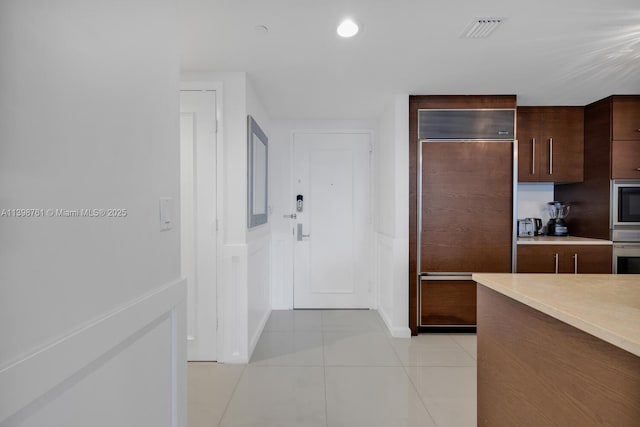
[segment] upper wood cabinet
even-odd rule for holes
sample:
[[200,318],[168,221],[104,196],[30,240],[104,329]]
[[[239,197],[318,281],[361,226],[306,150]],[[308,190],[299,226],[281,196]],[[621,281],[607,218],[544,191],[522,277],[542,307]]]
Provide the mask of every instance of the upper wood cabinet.
[[636,96],[622,96],[612,98],[612,113],[611,117],[612,121],[611,131],[612,135],[611,150],[612,157],[611,164],[611,179],[636,179],[640,178],[640,97]]
[[640,97],[613,97],[612,106],[613,111],[612,118],[612,138],[614,141],[619,140],[627,140],[640,141]]
[[612,179],[640,179],[640,140],[636,141],[612,141],[612,160],[611,171]]
[[518,181],[523,182],[583,182],[584,148],[584,107],[518,107],[517,113],[516,136],[518,140]]

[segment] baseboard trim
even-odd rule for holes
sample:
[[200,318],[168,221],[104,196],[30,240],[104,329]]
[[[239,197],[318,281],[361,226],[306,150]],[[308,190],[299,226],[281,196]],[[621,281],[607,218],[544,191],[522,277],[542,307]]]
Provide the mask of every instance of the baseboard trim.
[[251,360],[252,355],[259,340],[263,332],[267,322],[272,310],[270,308],[266,313],[261,320],[259,324],[256,332],[252,338],[249,344],[248,360],[247,363]]
[[411,338],[411,332],[410,328],[406,327],[393,327],[389,317],[383,310],[379,309],[378,312],[389,332],[394,338]]

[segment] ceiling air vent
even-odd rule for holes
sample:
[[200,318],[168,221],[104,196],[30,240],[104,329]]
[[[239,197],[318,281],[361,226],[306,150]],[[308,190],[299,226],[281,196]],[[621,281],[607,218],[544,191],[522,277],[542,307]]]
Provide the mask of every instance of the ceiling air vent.
[[495,30],[504,20],[504,18],[475,18],[466,28],[462,35],[463,38],[485,38],[495,31]]

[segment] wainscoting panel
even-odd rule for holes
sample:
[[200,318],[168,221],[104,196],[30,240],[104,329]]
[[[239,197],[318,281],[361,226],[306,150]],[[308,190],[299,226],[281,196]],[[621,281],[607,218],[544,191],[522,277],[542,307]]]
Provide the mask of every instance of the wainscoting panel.
[[265,234],[249,240],[248,249],[248,315],[249,359],[263,330],[271,311],[271,288],[270,284],[271,242],[270,234]]
[[38,349],[11,364],[0,369],[0,423],[1,427],[54,425],[75,426],[131,426],[148,425],[174,427],[186,427],[186,280],[177,280],[138,298]]

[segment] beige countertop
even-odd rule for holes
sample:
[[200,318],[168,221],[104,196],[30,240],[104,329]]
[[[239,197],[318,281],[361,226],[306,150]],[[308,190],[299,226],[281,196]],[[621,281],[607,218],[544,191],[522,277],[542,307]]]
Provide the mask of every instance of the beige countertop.
[[472,279],[480,284],[555,318],[640,357],[640,275],[572,274],[512,274],[474,273]]
[[613,245],[611,240],[598,239],[570,236],[559,237],[555,236],[535,236],[533,237],[518,237],[517,242],[518,245],[526,244],[551,245],[567,244],[568,245]]

